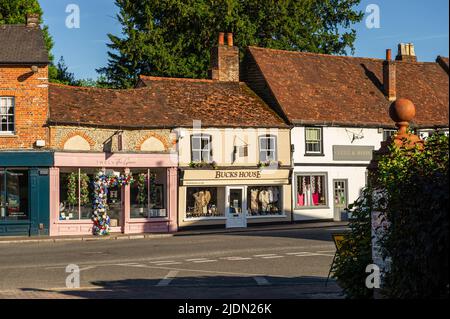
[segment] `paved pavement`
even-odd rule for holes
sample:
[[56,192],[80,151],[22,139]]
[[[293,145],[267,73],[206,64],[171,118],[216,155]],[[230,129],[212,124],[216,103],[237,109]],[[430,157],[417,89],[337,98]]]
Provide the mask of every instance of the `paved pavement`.
[[[336,227],[301,229],[271,229],[231,233],[204,234],[200,236],[179,236],[163,238],[148,238],[131,240],[75,241],[15,243],[0,245],[0,298],[152,298],[207,299],[211,298],[230,299],[254,298],[259,299],[312,298],[342,298],[341,290],[332,279],[326,284],[326,280],[335,250],[330,233],[342,232],[344,226],[336,225]],[[66,270],[67,265],[76,265],[80,272],[80,288],[67,288],[66,281],[69,274]]]

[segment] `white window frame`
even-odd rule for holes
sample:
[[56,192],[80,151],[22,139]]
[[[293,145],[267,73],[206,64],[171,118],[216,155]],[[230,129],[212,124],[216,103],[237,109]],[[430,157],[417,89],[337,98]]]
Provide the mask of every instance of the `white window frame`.
[[[11,96],[0,96],[0,135],[14,135],[16,127],[15,126],[15,97]],[[7,129],[11,124],[8,120],[12,115],[13,122],[12,120],[12,126],[13,130],[6,130],[4,132],[2,127],[3,125],[2,117],[6,117],[6,123]],[[7,114],[8,110],[6,108],[6,101],[7,101],[10,100],[12,105],[11,104],[12,110],[12,114],[8,113]],[[3,103],[5,103],[4,105],[6,113],[2,113],[2,107]]]
[[[260,162],[276,161],[277,159],[277,137],[274,135],[262,135],[264,136],[259,136],[259,158]],[[273,141],[269,143],[268,144],[266,140],[266,145],[270,146],[263,149],[262,144],[262,139],[271,140]],[[269,153],[273,154],[271,158],[268,155]],[[264,153],[264,158],[261,157],[262,153]],[[269,147],[272,146],[272,148]]]
[[[300,173],[295,173],[294,197],[293,199],[295,204],[294,207],[295,210],[312,209],[328,209],[330,206],[328,195],[329,190],[328,189],[328,173],[326,172],[298,172]],[[325,203],[324,205],[310,206],[298,206],[297,198],[298,190],[298,183],[300,178],[304,177],[308,177],[311,179],[312,176],[317,177],[323,177],[323,180],[322,185],[324,193]]]
[[[211,135],[205,134],[193,134],[195,135],[191,135],[191,161],[194,162],[206,163],[210,163],[212,159],[212,147],[211,149],[212,140]],[[200,139],[200,148],[198,149],[194,149],[194,139]],[[194,152],[200,153],[199,160],[194,160]],[[202,141],[203,141],[207,139],[207,143],[203,149],[202,147]],[[207,157],[206,160],[203,156],[204,152],[207,152]]]
[[[323,129],[320,127],[305,127],[305,154],[308,155],[319,155],[323,154]],[[309,130],[315,130],[319,132],[319,139],[317,140],[308,140],[308,136],[307,131]],[[312,151],[308,150],[308,145],[312,145],[314,144],[319,146],[319,150],[317,151]]]

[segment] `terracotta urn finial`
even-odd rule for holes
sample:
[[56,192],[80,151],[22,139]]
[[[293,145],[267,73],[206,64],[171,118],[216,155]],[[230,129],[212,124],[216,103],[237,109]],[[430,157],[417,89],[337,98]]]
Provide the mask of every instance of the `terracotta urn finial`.
[[416,109],[413,103],[409,99],[403,98],[398,98],[391,106],[389,112],[391,119],[395,122],[398,128],[398,132],[394,139],[394,143],[398,146],[413,147],[417,144],[423,144],[423,141],[417,136],[408,132],[408,128],[412,119],[416,116]]

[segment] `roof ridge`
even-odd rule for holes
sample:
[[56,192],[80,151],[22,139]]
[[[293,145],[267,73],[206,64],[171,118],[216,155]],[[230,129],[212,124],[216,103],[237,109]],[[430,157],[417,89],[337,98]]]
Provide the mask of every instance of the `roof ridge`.
[[319,53],[300,51],[284,50],[281,49],[265,48],[253,46],[249,46],[249,49],[253,49],[262,50],[272,51],[281,53],[294,54],[302,55],[319,56],[348,59],[361,59],[368,60],[383,61],[385,60],[381,58],[359,57],[355,56],[335,55],[331,54]]
[[113,88],[91,87],[93,86],[78,86],[63,84],[64,83],[49,82],[50,87],[51,86],[55,86],[62,87],[69,89],[80,89],[88,91],[89,90],[94,91],[105,91],[126,92],[137,91],[140,90],[149,89],[148,87],[134,88],[123,89]]
[[196,82],[205,82],[209,83],[218,82],[211,79],[205,79],[187,78],[167,77],[151,76],[143,75],[139,75],[139,78],[144,80],[157,81],[177,81]]

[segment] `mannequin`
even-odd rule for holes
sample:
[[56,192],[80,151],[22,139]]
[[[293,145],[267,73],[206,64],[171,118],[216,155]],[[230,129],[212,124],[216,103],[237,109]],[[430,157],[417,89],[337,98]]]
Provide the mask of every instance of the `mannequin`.
[[207,207],[211,199],[211,195],[209,191],[205,190],[207,191],[201,191],[193,194],[194,200],[195,198],[194,210],[194,214],[197,216],[202,215],[206,215],[207,213]]
[[250,210],[252,214],[257,214],[259,209],[258,200],[258,194],[259,190],[257,189],[251,189],[250,192],[250,198],[251,196],[250,203]]
[[268,207],[270,202],[270,195],[268,191],[264,189],[260,191],[259,196],[259,200],[261,204],[261,209],[263,212],[267,212],[268,211]]
[[306,185],[306,190],[304,196],[304,206],[313,206],[313,202],[311,189],[311,185],[309,184]]

